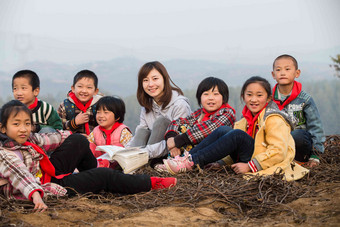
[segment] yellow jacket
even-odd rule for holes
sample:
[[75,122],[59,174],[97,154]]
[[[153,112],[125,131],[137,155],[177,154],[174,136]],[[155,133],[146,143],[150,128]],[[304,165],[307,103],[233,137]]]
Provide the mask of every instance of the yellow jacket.
[[[286,116],[284,112],[279,111],[276,104],[271,101],[263,112],[258,116],[258,123],[259,129],[255,137],[254,152],[252,158],[259,171],[251,174],[268,175],[280,172],[282,170],[287,181],[300,179],[309,172],[309,170],[299,165],[293,161],[295,156],[295,145],[293,137],[291,135],[291,127],[289,123],[288,116]],[[242,118],[241,120],[235,123],[234,128],[242,130],[246,132],[247,130],[247,122],[245,118]]]

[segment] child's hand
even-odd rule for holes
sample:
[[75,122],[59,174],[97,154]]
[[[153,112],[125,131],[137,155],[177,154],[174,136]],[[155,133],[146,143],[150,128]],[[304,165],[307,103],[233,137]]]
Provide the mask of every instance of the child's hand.
[[79,125],[87,123],[89,120],[89,114],[81,112],[82,113],[80,113],[76,116],[75,121],[76,125]]
[[231,167],[233,171],[237,174],[241,174],[249,172],[251,172],[251,170],[248,164],[246,163],[234,163],[236,164],[232,164]]
[[181,154],[181,152],[179,148],[175,147],[171,149],[170,152],[171,157],[175,157]]
[[220,169],[223,167],[220,163],[216,162],[212,162],[214,163],[210,163],[204,166],[205,169],[219,170]]
[[312,160],[309,161],[305,164],[306,166],[311,168],[315,167],[319,165],[319,162]]
[[172,137],[168,139],[167,142],[167,147],[169,151],[174,148],[175,148],[175,144],[174,137]]
[[32,196],[33,202],[35,205],[34,210],[36,210],[36,212],[43,212],[48,208],[46,204],[43,201],[41,197],[39,192],[37,191],[35,191]]

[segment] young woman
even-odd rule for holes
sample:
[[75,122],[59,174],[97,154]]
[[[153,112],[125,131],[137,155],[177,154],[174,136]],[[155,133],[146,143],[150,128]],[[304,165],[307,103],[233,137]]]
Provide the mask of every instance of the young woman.
[[142,107],[140,117],[140,122],[136,129],[135,135],[129,145],[130,146],[145,146],[149,153],[149,158],[152,159],[167,156],[166,143],[163,137],[170,122],[181,117],[187,117],[191,112],[190,106],[187,98],[183,96],[183,93],[180,88],[176,86],[170,78],[168,73],[164,66],[158,61],[153,62],[148,62],[142,66],[138,74],[138,80],[137,97],[138,101]]
[[[130,175],[108,168],[97,168],[97,161],[89,148],[89,142],[83,135],[60,131],[55,133],[41,134],[31,134],[32,126],[32,116],[30,110],[18,100],[14,100],[7,103],[1,108],[0,117],[0,180],[1,184],[0,191],[9,199],[27,199],[32,200],[37,211],[44,211],[47,207],[43,200],[45,194],[61,195],[72,195],[76,192],[81,193],[85,193],[90,192],[97,193],[103,190],[107,192],[118,193],[136,193],[153,189],[168,188],[176,185],[176,178],[164,178],[150,177],[146,175]],[[49,159],[44,152],[54,151]],[[76,168],[79,170],[79,174],[72,174]]]
[[229,156],[234,163],[230,167],[238,174],[250,173],[259,174],[272,174],[276,172],[283,171],[286,180],[295,180],[301,178],[309,171],[293,162],[295,154],[295,148],[293,139],[290,133],[292,127],[291,122],[286,113],[280,112],[276,104],[271,101],[271,87],[267,80],[260,77],[252,77],[244,83],[241,92],[241,97],[246,104],[242,112],[243,118],[239,121],[235,123],[234,130],[227,126],[221,126],[213,132],[204,140],[183,157],[178,157],[170,159],[164,160],[164,163],[170,173],[175,174],[191,170],[197,166],[202,168],[208,164]]

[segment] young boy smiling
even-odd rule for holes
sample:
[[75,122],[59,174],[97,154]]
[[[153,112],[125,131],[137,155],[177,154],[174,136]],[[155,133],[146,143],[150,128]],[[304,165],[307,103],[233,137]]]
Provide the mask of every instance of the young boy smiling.
[[299,77],[301,72],[298,68],[298,64],[295,58],[289,55],[281,55],[274,60],[273,67],[272,76],[278,82],[273,89],[273,100],[279,106],[280,110],[285,109],[290,115],[294,115],[298,121],[296,128],[291,133],[295,141],[296,151],[295,160],[302,162],[306,162],[309,167],[317,166],[319,163],[318,153],[324,153],[324,148],[323,143],[325,140],[323,128],[319,112],[313,99],[309,94],[302,90],[302,84],[294,80]]
[[73,85],[71,86],[71,90],[68,94],[68,98],[63,101],[60,105],[58,111],[59,116],[62,120],[64,129],[70,130],[73,132],[81,133],[89,135],[93,128],[98,125],[95,118],[95,108],[96,104],[101,97],[102,96],[97,95],[99,89],[97,88],[98,84],[98,79],[94,72],[87,70],[82,70],[76,74],[73,81]]
[[20,101],[28,107],[32,111],[32,115],[34,126],[34,132],[53,132],[57,129],[62,129],[62,122],[53,106],[42,100],[38,100],[37,96],[39,95],[40,89],[40,81],[38,75],[34,72],[30,70],[21,70],[14,74],[12,81],[12,89],[14,98]]

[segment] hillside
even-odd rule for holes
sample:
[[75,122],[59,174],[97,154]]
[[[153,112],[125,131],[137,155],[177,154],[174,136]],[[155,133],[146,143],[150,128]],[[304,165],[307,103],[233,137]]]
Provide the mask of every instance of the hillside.
[[[51,94],[58,97],[64,97],[66,93],[70,88],[74,75],[79,71],[83,69],[89,69],[95,72],[99,79],[99,89],[105,93],[117,95],[124,97],[135,94],[137,83],[137,76],[139,68],[145,63],[135,58],[119,58],[109,61],[99,61],[78,65],[57,64],[49,62],[31,62],[21,67],[17,70],[26,69],[30,69],[36,72],[40,76],[41,82],[41,95],[46,95]],[[267,65],[239,65],[200,60],[188,60],[176,59],[162,62],[166,67],[171,77],[176,84],[184,90],[195,88],[202,79],[208,76],[215,76],[225,80],[229,86],[240,86],[249,76],[259,75],[264,77],[274,84],[274,80],[271,77],[271,62]],[[333,79],[333,71],[327,63],[308,62],[299,64],[303,70],[301,80],[316,80],[316,81]],[[11,92],[11,79],[16,70],[8,72],[0,72],[0,97],[6,98]]]

